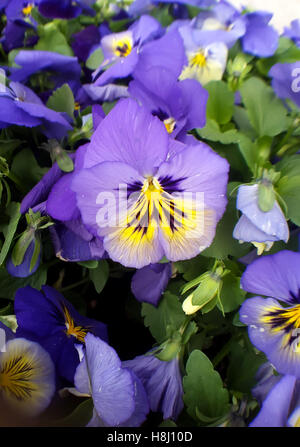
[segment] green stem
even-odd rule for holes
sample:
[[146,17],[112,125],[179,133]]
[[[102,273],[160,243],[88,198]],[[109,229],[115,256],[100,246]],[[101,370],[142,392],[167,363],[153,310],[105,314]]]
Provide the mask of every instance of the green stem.
[[24,192],[24,187],[21,180],[15,174],[10,171],[6,176],[12,181],[13,181],[18,188],[21,192]]
[[69,290],[73,290],[72,289],[77,287],[88,282],[89,280],[90,282],[90,278],[88,277],[85,278],[77,282],[65,287],[60,289],[61,294],[62,293]]
[[277,148],[276,152],[278,156],[281,156],[281,154],[280,152],[293,133],[294,129],[294,124],[292,124],[289,128],[287,132],[278,145]]
[[234,335],[223,347],[219,352],[214,358],[212,362],[214,367],[216,367],[229,353],[231,349],[231,345],[236,341],[236,337]]

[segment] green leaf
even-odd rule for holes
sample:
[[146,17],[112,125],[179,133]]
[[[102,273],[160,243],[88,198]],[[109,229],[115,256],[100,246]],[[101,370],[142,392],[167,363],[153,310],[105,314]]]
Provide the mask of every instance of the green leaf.
[[68,84],[63,84],[61,87],[55,90],[48,100],[47,107],[58,112],[66,112],[69,116],[73,118],[73,114],[75,106],[75,102],[74,98],[73,93]]
[[210,141],[219,142],[226,145],[239,142],[241,138],[239,134],[236,129],[233,129],[222,132],[218,123],[211,119],[207,119],[206,125],[204,128],[196,130],[199,136],[202,138]]
[[73,56],[74,54],[65,37],[59,30],[56,24],[51,22],[42,26],[38,26],[39,42],[35,45],[34,49],[40,51],[50,51],[54,52],[68,56]]
[[247,165],[252,172],[253,173],[255,173],[255,169],[258,158],[258,150],[256,144],[252,142],[250,138],[249,138],[245,135],[241,135],[241,138],[238,144],[241,153]]
[[209,266],[210,260],[203,256],[199,255],[198,256],[192,259],[184,261],[177,261],[174,265],[174,266],[178,272],[183,274],[183,278],[187,281],[192,281],[199,276],[207,271]]
[[300,49],[290,40],[286,38],[282,37],[279,42],[279,46],[276,52],[273,57],[259,59],[257,63],[257,67],[262,75],[267,76],[272,66],[278,63],[292,63],[300,61]]
[[291,219],[296,225],[300,226],[300,209],[299,205],[300,189],[300,177],[293,177],[289,178],[285,177],[286,178],[281,179],[277,187],[277,191],[284,201],[287,206],[287,217]]
[[282,198],[287,206],[287,217],[291,219],[296,225],[300,226],[300,209],[299,205],[300,189],[300,155],[293,155],[295,156],[286,157],[276,165],[276,169],[281,172],[281,177],[279,181],[276,186],[276,190]]
[[212,364],[206,355],[202,352],[198,350],[194,350],[190,355],[186,367],[187,375],[183,378],[184,396],[184,401],[187,407],[188,414],[196,420],[198,420],[197,412],[203,415],[207,418],[217,418],[226,414],[229,409],[229,397],[228,392],[223,386],[222,380],[217,371],[215,371]]
[[202,308],[215,298],[217,294],[220,287],[220,279],[214,278],[213,274],[209,274],[205,276],[199,285],[194,291],[192,295],[192,304],[195,306],[199,306]]
[[245,298],[246,293],[240,286],[240,278],[235,276],[231,273],[223,277],[223,283],[220,296],[221,301],[225,313],[231,312],[238,308],[243,302]]
[[163,7],[161,8],[154,8],[153,11],[150,12],[150,14],[154,17],[160,22],[163,27],[167,27],[172,23],[174,19],[173,18],[169,13],[169,8],[167,7]]
[[11,202],[7,208],[6,212],[10,216],[10,220],[5,232],[5,240],[0,253],[0,266],[2,265],[5,260],[11,245],[14,236],[17,229],[18,223],[21,216],[20,211],[20,204],[15,202]]
[[29,229],[29,230],[23,232],[23,233],[19,238],[14,247],[11,255],[12,261],[15,266],[19,266],[22,262],[24,258],[26,252],[29,246],[33,240],[34,238],[34,231],[33,231]]
[[12,315],[6,315],[4,316],[0,315],[0,322],[1,322],[6,326],[12,330],[14,332],[15,332],[18,326],[17,322],[16,317],[13,313]]
[[98,262],[97,260],[90,260],[88,261],[82,261],[78,262],[78,264],[85,268],[91,269],[95,269],[97,268],[99,263]]
[[159,425],[159,428],[172,427],[177,427],[176,423],[173,421],[169,419],[165,420]]
[[60,169],[64,172],[72,172],[74,169],[74,163],[70,156],[69,155],[65,150],[61,150],[57,155],[55,159]]
[[100,260],[99,263],[98,267],[94,269],[90,269],[89,273],[90,277],[90,278],[93,282],[94,285],[97,292],[97,293],[101,293],[101,292],[105,286],[109,277],[109,266],[106,260]]
[[103,52],[101,48],[97,48],[96,50],[91,53],[86,62],[86,66],[91,70],[96,70],[100,65],[103,62],[104,58]]
[[209,92],[209,96],[207,104],[207,118],[215,121],[220,124],[224,124],[228,123],[231,119],[233,114],[234,108],[234,93],[230,91],[227,85],[224,81],[212,81],[205,85],[205,89]]
[[249,244],[241,244],[232,236],[234,228],[238,220],[237,212],[236,210],[235,199],[229,197],[227,208],[224,215],[222,219],[217,226],[216,235],[212,244],[209,248],[202,252],[202,256],[206,256],[221,259],[225,259],[230,255],[232,256],[241,257],[245,255],[249,250]]
[[55,425],[62,427],[85,427],[92,418],[94,406],[92,398],[88,398],[78,405],[72,413],[66,417],[60,420],[56,421]]
[[257,135],[250,122],[249,117],[249,116],[246,109],[240,106],[235,106],[234,111],[233,119],[237,126],[242,136],[245,136],[253,140],[255,139]]
[[265,82],[258,78],[253,77],[244,82],[240,90],[243,102],[247,110],[251,124],[256,131],[259,137],[268,136],[272,137],[278,135],[284,131],[287,130],[288,126],[287,110],[280,99],[276,97],[275,93],[271,87],[265,84]]
[[25,191],[29,191],[33,186],[37,184],[48,170],[47,168],[41,168],[37,162],[31,150],[27,148],[19,152],[14,158],[11,168],[11,172],[16,175],[23,185]]
[[174,332],[179,329],[185,320],[185,315],[182,309],[182,305],[177,296],[173,295],[169,291],[166,291],[157,308],[150,304],[146,303],[142,303],[142,315],[145,319],[144,320],[145,326],[149,327],[151,333],[156,340],[160,343],[166,340]]
[[8,299],[13,300],[16,292],[19,288],[24,287],[28,285],[39,290],[41,286],[46,284],[47,278],[47,268],[41,265],[35,273],[30,276],[26,278],[19,278],[13,277],[7,272],[5,268],[0,268],[0,298],[4,298]]
[[265,357],[262,353],[256,354],[254,350],[250,347],[247,349],[242,347],[237,343],[232,345],[230,350],[229,365],[227,373],[227,379],[229,388],[235,391],[239,391],[245,393],[251,394],[251,390],[255,383],[255,376],[259,367],[266,361]]
[[34,251],[31,259],[30,266],[30,274],[36,265],[39,259],[39,257],[41,250],[41,242],[40,237],[41,236],[37,235],[34,242]]

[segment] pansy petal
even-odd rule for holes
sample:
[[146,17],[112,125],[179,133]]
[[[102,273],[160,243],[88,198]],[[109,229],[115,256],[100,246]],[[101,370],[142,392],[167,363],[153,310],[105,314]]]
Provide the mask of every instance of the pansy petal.
[[295,304],[299,302],[300,278],[299,264],[300,262],[300,254],[285,250],[272,255],[265,256],[262,258],[256,260],[250,265],[247,268],[241,279],[241,284],[244,290],[254,294],[263,295],[269,297],[273,297],[286,302]]
[[134,78],[143,82],[143,76],[144,72],[150,70],[155,67],[163,67],[174,75],[174,77],[178,77],[182,69],[185,62],[185,56],[183,42],[180,35],[177,30],[168,32],[164,37],[148,43],[140,49],[138,63],[133,74]]
[[135,374],[139,377],[145,388],[148,396],[151,410],[155,412],[162,411],[164,419],[176,419],[182,410],[183,408],[183,394],[182,381],[179,369],[178,359],[174,358],[171,362],[162,361],[151,355],[146,355],[144,356],[139,356],[130,361],[123,362],[123,365],[133,370]]
[[265,353],[269,361],[280,374],[288,374],[300,377],[299,365],[300,363],[299,334],[300,332],[298,324],[299,316],[300,312],[299,305],[287,308],[283,308],[277,301],[270,298],[266,299],[257,297],[246,300],[243,304],[240,311],[240,317],[241,321],[249,326],[249,337],[251,341],[257,348]]
[[136,299],[142,302],[147,302],[152,304],[156,306],[162,294],[166,288],[172,273],[171,264],[167,263],[165,264],[149,265],[137,271],[132,278],[131,289]]
[[5,400],[8,406],[14,409],[18,412],[23,412],[27,415],[34,416],[40,413],[49,405],[55,390],[54,367],[49,355],[39,344],[30,341],[23,338],[17,338],[10,341],[6,344],[6,351],[2,353],[0,357],[1,375],[2,379],[0,387],[1,398]]
[[150,410],[149,405],[147,394],[143,385],[140,379],[131,371],[130,371],[134,384],[134,390],[135,408],[133,413],[130,418],[120,425],[120,427],[139,427],[145,421],[146,417]]
[[133,34],[134,42],[137,42],[139,46],[144,45],[146,42],[159,37],[163,34],[163,29],[161,25],[158,20],[151,16],[147,15],[142,15],[130,28]]
[[132,377],[130,373],[127,369],[121,367],[121,362],[113,348],[98,338],[88,333],[86,337],[86,360],[89,372],[94,405],[100,418],[106,423],[111,426],[116,426],[126,421],[132,414],[135,408],[134,395],[134,386]]
[[266,234],[258,228],[244,215],[242,215],[236,225],[233,232],[233,237],[239,241],[248,242],[260,242],[279,241],[278,237]]
[[121,78],[125,78],[131,74],[134,70],[137,64],[138,60],[138,54],[136,49],[134,48],[128,56],[119,59],[112,63],[112,65],[103,72],[96,80],[94,84],[96,86],[103,86],[106,84],[110,83],[116,79]]
[[184,192],[203,193],[203,198],[206,208],[215,210],[218,220],[222,217],[227,203],[226,194],[226,190],[229,167],[228,161],[216,154],[210,147],[198,141],[198,145],[186,147],[184,151],[182,151],[161,165],[156,175],[163,183],[167,178],[169,183],[172,183],[174,190],[180,192]]
[[135,168],[143,175],[150,175],[159,164],[166,159],[168,148],[168,135],[164,126],[158,118],[152,116],[150,112],[145,108],[139,106],[136,101],[129,99],[124,99],[119,102],[100,124],[94,133],[89,146],[86,152],[85,161],[85,167],[90,167],[105,161],[121,161],[129,164]]
[[36,272],[40,264],[41,258],[41,250],[35,263],[31,269],[30,267],[35,247],[35,241],[33,240],[28,247],[25,253],[21,264],[15,266],[12,260],[11,255],[8,259],[6,266],[7,270],[9,274],[15,277],[21,278],[25,278],[31,275]]
[[[53,186],[64,174],[55,162],[52,167],[34,187],[24,198],[21,204],[21,208],[20,210],[22,214],[28,211],[29,208],[33,208],[36,205],[46,200],[50,191]],[[71,153],[71,159],[73,156]]]
[[14,125],[12,124],[29,127],[33,127],[37,126],[41,124],[41,119],[35,116],[31,116],[30,114],[18,107],[18,102],[7,98],[1,97],[0,100],[0,122],[5,123],[5,125]]
[[[91,168],[82,170],[74,176],[71,187],[77,194],[77,203],[82,215],[83,222],[90,227],[94,229],[95,234],[103,235],[102,228],[115,226],[118,222],[118,213],[119,209],[117,200],[119,200],[118,191],[122,192],[122,188],[125,188],[136,183],[142,182],[142,178],[135,169],[125,163],[117,162],[104,162],[96,165]],[[107,215],[100,211],[107,207]],[[127,198],[127,190],[123,196],[123,198]],[[102,222],[100,218],[102,215]]]
[[101,259],[105,252],[102,241],[99,238],[97,241],[99,245],[95,246],[95,240],[86,241],[62,224],[57,224],[49,229],[50,231],[55,250],[56,256],[61,259],[65,261],[75,262],[86,261],[94,259]]
[[295,386],[296,378],[292,376],[287,375],[280,380],[274,387],[270,392],[263,404],[261,409],[258,415],[250,424],[251,427],[285,427],[288,418],[291,402],[292,397]]
[[276,30],[272,26],[268,25],[268,20],[270,20],[269,14],[262,11],[259,12],[247,14],[246,18],[247,22],[247,27],[246,32],[242,40],[242,44],[244,52],[252,54],[259,57],[271,57],[275,52],[278,46],[279,36]]
[[73,179],[73,173],[69,173],[64,175],[52,188],[50,192],[47,200],[46,209],[48,214],[53,218],[58,220],[63,221],[71,220],[77,217],[78,211],[77,212],[76,194],[71,190],[70,186]]
[[266,212],[262,211],[258,205],[259,184],[255,184],[253,185],[243,185],[239,187],[237,199],[237,208],[257,227],[264,232],[272,236],[277,236],[281,241],[281,239],[287,242],[289,238],[289,229],[284,215],[276,200],[273,207],[270,211]]
[[102,86],[100,86],[93,84],[87,84],[83,85],[83,89],[86,93],[93,101],[98,102],[112,102],[118,99],[123,98],[127,98],[129,95],[127,86],[109,83]]

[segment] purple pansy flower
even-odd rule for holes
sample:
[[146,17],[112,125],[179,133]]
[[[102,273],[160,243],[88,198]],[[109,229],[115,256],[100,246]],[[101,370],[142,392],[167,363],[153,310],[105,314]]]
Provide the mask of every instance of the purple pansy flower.
[[21,50],[16,56],[14,61],[16,65],[21,67],[10,67],[11,75],[10,77],[12,81],[23,82],[27,82],[31,75],[41,71],[49,72],[53,74],[51,78],[55,83],[57,88],[67,82],[75,82],[80,83],[81,67],[76,57],[72,57],[48,51],[26,50]]
[[246,25],[246,32],[242,39],[242,46],[244,51],[258,57],[272,57],[278,47],[279,39],[278,33],[269,23],[272,18],[272,13],[261,11],[249,13],[244,16]]
[[163,419],[172,419],[176,420],[183,408],[183,395],[182,380],[180,372],[178,359],[177,357],[169,361],[162,361],[152,355],[136,356],[134,359],[123,362],[123,365],[133,370],[133,371],[141,381],[145,388],[148,396],[151,410],[155,412],[163,412]]
[[250,427],[299,427],[300,419],[300,383],[295,376],[288,375],[281,377],[279,376],[262,403],[262,408],[254,420],[250,423]]
[[279,373],[293,375],[300,378],[299,322],[300,318],[300,254],[288,251],[282,251],[275,254],[260,258],[248,266],[241,280],[242,288],[251,293],[268,297],[264,298],[259,296],[246,300],[243,304],[240,311],[240,320],[249,326],[249,336],[253,344],[267,355],[268,359]]
[[[56,255],[61,260],[74,262],[81,261],[86,261],[94,259],[100,259],[104,256],[105,252],[101,238],[96,238],[82,222],[81,215],[76,203],[76,195],[70,188],[73,177],[83,164],[83,156],[87,147],[84,145],[77,149],[76,154],[70,154],[70,156],[75,162],[75,170],[71,173],[64,173],[55,162],[52,167],[44,176],[36,186],[26,195],[21,204],[20,213],[26,213],[30,207],[34,212],[39,211],[43,214],[48,214],[55,220],[55,224],[49,228]],[[94,128],[97,127],[103,118],[102,109],[97,106],[93,107]]]
[[153,7],[159,3],[178,4],[185,4],[193,6],[196,6],[200,8],[206,8],[211,6],[216,3],[216,0],[159,0],[135,0],[129,7],[129,14],[133,15],[133,16],[142,14],[143,13],[150,12]]
[[143,45],[155,38],[159,37],[163,34],[163,30],[159,22],[150,16],[144,15],[127,30],[117,33],[108,34],[101,39],[101,45],[104,56],[104,61],[94,73],[94,79],[107,67],[108,67],[98,78],[96,81],[96,85],[103,85],[117,78],[123,78],[129,76],[133,71],[138,62],[139,53]]
[[206,43],[223,42],[230,48],[234,45],[236,41],[244,35],[246,31],[246,26],[244,18],[239,11],[235,9],[233,5],[225,1],[221,1],[208,11],[200,12],[198,16],[192,21],[192,26],[201,31],[199,35]]
[[278,374],[276,375],[274,374],[274,370],[272,366],[268,361],[260,366],[255,376],[256,384],[254,388],[252,388],[251,393],[253,396],[259,403],[261,405],[266,398],[272,388],[281,380],[282,376]]
[[145,391],[139,379],[127,368],[123,366],[115,350],[102,340],[96,337],[91,334],[87,334],[85,340],[85,348],[83,357],[76,371],[74,379],[74,384],[78,392],[85,395],[89,395],[93,398],[94,408],[93,417],[87,426],[92,427],[103,427],[107,426],[130,427],[139,426],[144,421],[149,410],[149,407]]
[[257,247],[260,255],[265,249],[270,249],[275,241],[283,240],[287,242],[289,238],[289,229],[284,215],[276,200],[275,199],[274,204],[270,211],[263,211],[259,205],[259,184],[252,185],[243,185],[238,188],[237,209],[241,211],[242,215],[234,229],[233,234],[234,238],[242,242],[251,242]]
[[28,29],[28,26],[17,22],[10,21],[8,20],[6,25],[3,31],[3,34],[0,40],[4,50],[7,53],[16,48],[24,47],[31,47],[37,43],[38,39],[38,35],[28,35],[25,40],[25,34]]
[[127,86],[109,83],[103,86],[98,86],[94,84],[83,84],[82,88],[86,94],[94,104],[97,104],[105,102],[112,102],[116,100],[121,98],[125,98],[129,97],[128,88]]
[[274,65],[270,70],[269,75],[272,79],[272,86],[277,96],[282,99],[289,99],[295,103],[300,108],[300,62],[296,62],[294,63],[285,63],[283,64],[279,63]]
[[4,404],[6,410],[12,411],[16,414],[22,414],[28,417],[35,417],[47,408],[51,401],[55,390],[55,379],[54,366],[49,355],[38,343],[22,338],[17,338],[13,332],[0,322],[0,329],[5,335],[5,345],[0,347],[0,400],[2,405]]
[[216,225],[224,213],[226,202],[226,187],[228,175],[228,163],[203,143],[188,146],[171,139],[163,123],[145,108],[140,106],[132,98],[120,101],[98,126],[86,151],[82,170],[75,174],[71,187],[76,192],[78,205],[83,221],[96,237],[103,237],[104,248],[112,259],[127,266],[138,268],[159,262],[164,255],[171,261],[192,258],[210,245],[214,237]]
[[88,58],[90,53],[95,46],[100,43],[101,36],[99,27],[96,27],[95,25],[91,25],[76,33],[72,35],[72,48],[75,54],[79,60],[85,62]]
[[185,26],[179,26],[179,31],[184,43],[187,60],[179,77],[180,80],[189,79],[195,79],[204,85],[213,80],[221,80],[223,76],[226,66],[228,53],[228,49],[224,42],[212,39],[211,36],[206,36],[201,30],[195,29],[190,24]]
[[52,19],[56,18],[67,19],[71,19],[76,17],[82,14],[94,15],[95,11],[91,7],[96,0],[38,0],[38,4],[39,12],[44,16]]
[[21,264],[16,266],[13,262],[11,256],[8,259],[6,266],[7,271],[10,275],[15,277],[24,278],[29,276],[36,272],[40,264],[41,258],[41,251],[40,251],[35,263],[31,269],[31,263],[34,252],[35,246],[35,239],[29,245],[25,253]]
[[132,292],[136,299],[141,302],[147,302],[152,304],[156,306],[157,305],[162,294],[165,290],[171,277],[172,273],[172,268],[170,263],[152,264],[136,271],[132,278],[131,287]]
[[[176,76],[180,74],[184,61],[184,53],[182,41],[177,31],[170,32],[161,37],[163,33],[161,25],[153,18],[149,16],[142,16],[139,20],[126,31],[105,36],[101,42],[105,60],[98,69],[94,72],[94,78],[100,75],[95,81],[95,85],[104,85],[118,78],[125,78],[132,74],[137,79],[142,79],[144,72],[154,67],[163,67],[171,72]],[[106,70],[100,74],[104,69]]]
[[75,371],[79,362],[79,358],[75,345],[79,343],[85,344],[85,335],[90,332],[105,340],[107,339],[107,332],[106,325],[102,323],[80,315],[68,301],[56,290],[48,286],[44,286],[41,292],[28,286],[18,290],[15,297],[15,312],[18,324],[17,335],[39,342],[44,349],[49,352],[55,364],[58,376],[67,380],[73,382]]
[[31,127],[41,126],[41,129],[44,134],[50,138],[63,138],[67,133],[67,131],[72,129],[72,128],[66,119],[59,113],[46,107],[37,95],[29,88],[17,82],[11,82],[9,87],[6,87],[0,94],[0,128],[4,128],[14,124],[22,126]]
[[206,106],[208,98],[208,93],[196,80],[188,79],[179,82],[171,73],[159,67],[150,70],[144,73],[143,82],[134,79],[129,85],[128,91],[132,97],[136,98],[139,102],[150,110],[153,115],[158,116],[164,123],[168,133],[172,134],[172,137],[180,139],[185,136],[186,132],[195,128],[201,128],[205,126],[206,120]]
[[283,35],[284,36],[292,40],[296,45],[300,47],[300,19],[296,19],[291,22],[290,27],[285,27]]
[[10,0],[5,10],[6,17],[9,21],[16,22],[21,25],[28,27],[34,26],[38,25],[31,15],[32,10],[37,2],[33,1],[19,0]]

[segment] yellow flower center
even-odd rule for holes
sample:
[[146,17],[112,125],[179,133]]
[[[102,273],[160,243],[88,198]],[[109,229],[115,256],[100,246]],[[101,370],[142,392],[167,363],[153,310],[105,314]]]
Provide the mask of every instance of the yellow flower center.
[[126,57],[131,53],[132,47],[132,43],[131,39],[127,38],[116,42],[114,49],[114,53],[119,57]]
[[32,3],[28,3],[27,6],[22,9],[22,13],[26,16],[29,16],[30,15],[33,8],[34,8],[34,4]]
[[164,120],[163,122],[165,126],[168,133],[171,134],[173,132],[176,125],[176,122],[174,118],[172,117],[169,118]]
[[193,67],[194,66],[200,67],[204,67],[206,64],[206,58],[203,52],[201,51],[199,51],[199,52],[192,56],[190,60],[190,64],[189,65]]
[[287,328],[297,329],[300,328],[300,305],[296,305],[296,306],[289,308],[284,309],[280,308],[275,308],[275,307],[262,317],[263,322],[271,325],[273,330],[277,332],[284,330]]
[[76,101],[74,106],[74,110],[78,111],[79,109],[80,111],[80,106],[79,102]]
[[63,305],[63,310],[65,318],[65,325],[67,329],[66,331],[65,331],[68,336],[73,336],[79,341],[83,343],[86,335],[88,331],[88,328],[85,328],[81,326],[75,326],[75,323],[68,310],[65,305],[64,307]]
[[23,400],[30,397],[35,388],[34,384],[30,382],[33,372],[33,367],[30,361],[24,356],[17,356],[15,357],[10,357],[3,365],[0,372],[0,388],[6,393],[14,395],[18,400]]

